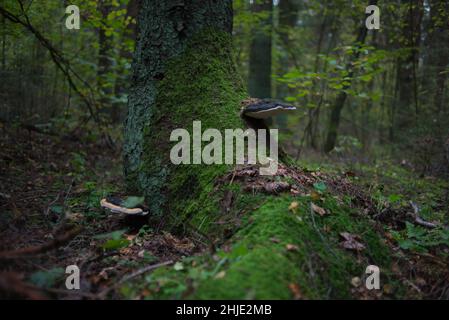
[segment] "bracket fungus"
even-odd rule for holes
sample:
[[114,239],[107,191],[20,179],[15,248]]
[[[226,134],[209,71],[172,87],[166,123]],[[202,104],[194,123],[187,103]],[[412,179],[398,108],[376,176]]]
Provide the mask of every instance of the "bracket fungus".
[[296,110],[296,107],[291,105],[275,101],[268,99],[264,99],[250,98],[242,101],[242,111],[241,113],[242,117],[247,117],[257,119],[266,119],[282,113],[290,112]]
[[126,215],[135,216],[144,216],[148,214],[149,212],[144,206],[140,205],[137,206],[132,208],[128,208],[125,204],[123,200],[117,197],[108,197],[101,200],[100,204],[102,208],[107,209],[113,213],[117,213]]

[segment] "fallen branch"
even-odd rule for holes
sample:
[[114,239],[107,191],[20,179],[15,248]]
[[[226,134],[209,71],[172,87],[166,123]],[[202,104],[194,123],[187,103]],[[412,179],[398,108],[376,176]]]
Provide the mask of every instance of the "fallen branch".
[[121,284],[131,279],[143,274],[147,272],[163,266],[166,266],[174,263],[172,262],[174,261],[170,260],[164,262],[152,265],[147,266],[138,270],[134,272],[129,275],[124,276],[117,284]]
[[32,246],[18,249],[9,251],[0,252],[0,259],[15,259],[29,256],[46,252],[56,248],[66,243],[67,243],[80,233],[81,228],[74,228],[62,236],[56,237],[52,240],[42,245]]
[[414,213],[412,214],[414,218],[414,222],[417,224],[427,228],[434,228],[438,227],[438,225],[434,223],[426,221],[419,216],[419,212],[420,210],[418,206],[418,205],[411,201],[409,201],[410,204],[413,209]]
[[109,292],[118,288],[121,284],[145,273],[158,268],[169,265],[175,263],[172,259],[167,261],[163,262],[152,265],[147,266],[136,271],[128,275],[123,276],[120,280],[113,285],[102,291],[98,294],[99,299],[104,299]]

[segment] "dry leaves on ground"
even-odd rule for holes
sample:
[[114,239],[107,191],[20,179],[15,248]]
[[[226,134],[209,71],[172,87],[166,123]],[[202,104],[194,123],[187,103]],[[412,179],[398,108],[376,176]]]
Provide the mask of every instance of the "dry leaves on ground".
[[339,234],[344,240],[341,244],[343,248],[350,250],[359,251],[363,251],[361,250],[365,249],[365,245],[360,242],[360,238],[358,235],[354,235],[347,232],[343,232]]

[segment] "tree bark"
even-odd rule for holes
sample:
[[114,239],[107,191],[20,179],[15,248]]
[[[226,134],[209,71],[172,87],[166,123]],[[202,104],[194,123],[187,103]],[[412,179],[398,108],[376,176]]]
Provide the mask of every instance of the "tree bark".
[[145,195],[153,215],[174,212],[179,215],[195,209],[190,200],[195,199],[199,201],[210,196],[203,190],[209,187],[214,178],[227,170],[229,166],[182,165],[174,166],[169,159],[171,146],[176,143],[170,142],[170,132],[176,128],[183,128],[192,133],[192,121],[197,120],[202,121],[202,129],[215,128],[222,132],[226,128],[237,128],[243,125],[239,114],[241,101],[247,95],[235,69],[232,53],[231,33],[232,29],[232,1],[200,0],[188,1],[170,0],[159,2],[144,0],[141,5],[138,21],[139,36],[134,58],[132,88],[129,96],[128,113],[125,123],[124,164],[124,171],[129,190]]

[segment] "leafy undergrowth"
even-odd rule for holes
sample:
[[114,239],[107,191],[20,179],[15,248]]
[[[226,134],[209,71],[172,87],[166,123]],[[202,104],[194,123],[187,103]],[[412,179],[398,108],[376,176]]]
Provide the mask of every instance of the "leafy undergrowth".
[[[88,145],[26,133],[2,136],[1,145],[1,215],[0,294],[5,297],[92,299],[118,298],[163,299],[185,298],[242,299],[248,298],[267,299],[365,299],[448,298],[448,267],[447,182],[433,178],[419,178],[403,168],[389,165],[345,170],[334,166],[326,169],[308,166],[308,171],[281,166],[277,177],[261,178],[253,167],[238,167],[211,186],[205,200],[220,200],[216,215],[206,221],[200,215],[171,228],[167,221],[148,221],[144,219],[125,219],[105,213],[99,207],[99,200],[108,193],[124,196],[119,156],[100,145]],[[81,268],[81,290],[68,292],[65,288],[65,267],[73,263]],[[365,285],[367,265],[377,265],[380,269],[381,290],[368,290]],[[63,242],[34,254],[21,255],[19,248],[41,247],[74,231],[81,230]],[[415,223],[410,201],[417,206],[419,217],[437,226],[430,229]],[[212,202],[203,204],[210,209]]]

